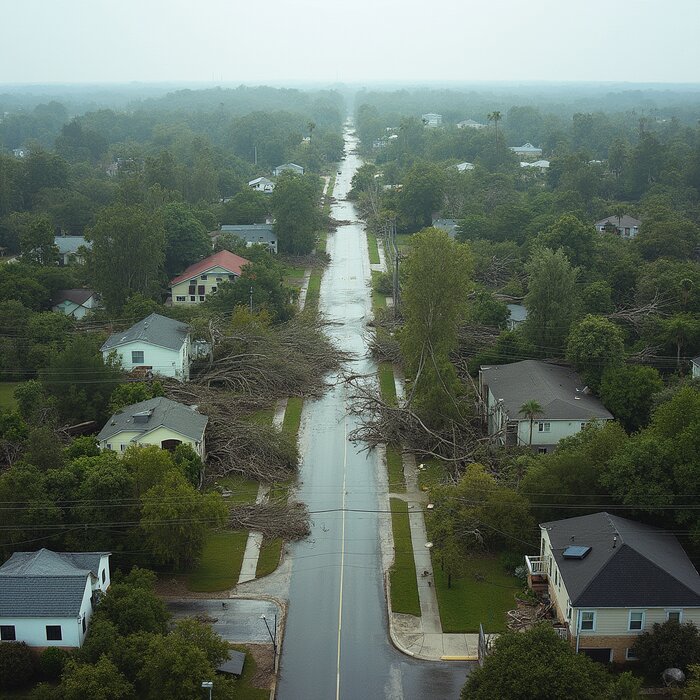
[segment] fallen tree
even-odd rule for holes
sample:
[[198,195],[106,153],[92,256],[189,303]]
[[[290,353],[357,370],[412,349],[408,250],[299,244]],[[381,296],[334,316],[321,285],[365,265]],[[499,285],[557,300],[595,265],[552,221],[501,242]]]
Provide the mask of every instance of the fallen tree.
[[258,504],[240,505],[231,509],[229,516],[229,525],[235,530],[249,530],[261,532],[265,538],[282,538],[286,540],[300,540],[310,535],[308,512],[305,506],[299,502],[271,501]]

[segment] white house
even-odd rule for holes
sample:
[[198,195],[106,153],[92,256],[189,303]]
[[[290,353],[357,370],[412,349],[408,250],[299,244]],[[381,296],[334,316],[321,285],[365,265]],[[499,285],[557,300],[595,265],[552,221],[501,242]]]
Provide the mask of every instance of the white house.
[[26,157],[30,154],[30,151],[26,148],[14,148],[16,149],[12,149],[13,156],[18,159],[22,159]]
[[190,407],[163,397],[158,397],[124,407],[110,418],[97,436],[98,444],[101,450],[110,450],[122,453],[131,445],[155,445],[162,449],[173,450],[180,444],[189,444],[202,460],[206,456],[204,436],[208,418],[197,412],[196,407]]
[[457,129],[474,129],[478,130],[486,128],[487,124],[479,123],[472,119],[467,119],[457,123]]
[[[481,366],[479,375],[482,415],[489,435],[499,444],[505,446],[528,446],[541,453],[552,451],[561,439],[577,433],[590,422],[612,420],[613,416],[591,393],[572,369],[535,360],[526,360],[504,365]],[[530,418],[520,413],[520,408],[529,401],[536,401],[542,408],[531,423]]]
[[528,142],[521,146],[516,146],[510,147],[510,150],[517,155],[522,156],[534,157],[542,155],[542,149],[534,146],[529,142]]
[[212,243],[215,243],[218,238],[221,234],[231,234],[241,239],[246,243],[246,247],[250,247],[254,245],[265,245],[271,253],[277,253],[277,236],[273,229],[273,224],[264,224],[238,225],[222,225],[219,231],[211,232]]
[[632,239],[636,237],[642,222],[628,215],[621,216],[611,216],[596,222],[594,225],[597,231],[605,233],[606,232],[616,233],[621,237],[627,239]]
[[422,115],[421,114],[421,119],[425,126],[433,128],[441,126],[443,118],[441,114],[431,113],[427,113]]
[[79,320],[83,318],[92,310],[99,307],[100,303],[98,294],[94,290],[86,289],[64,289],[57,292],[53,300],[52,310]]
[[553,603],[557,620],[555,626],[562,638],[568,640],[575,650],[603,663],[631,661],[635,659],[632,649],[638,636],[653,626],[670,620],[700,624],[700,576],[673,533],[603,512],[540,524],[540,555],[526,557],[528,582],[533,591],[546,594]]
[[692,379],[700,378],[700,356],[691,359],[692,369]]
[[462,172],[474,170],[475,167],[473,163],[467,162],[463,162],[453,166],[451,166],[458,170],[456,171]]
[[84,259],[79,248],[91,249],[93,243],[87,240],[82,236],[59,235],[54,237],[54,243],[58,249],[59,255],[59,265],[64,266],[73,263],[82,263]]
[[0,641],[19,641],[36,648],[55,647],[74,648],[82,646],[94,610],[99,598],[110,587],[109,552],[87,552],[59,553],[44,549],[34,552],[16,552],[0,568]]
[[549,169],[550,165],[550,160],[541,159],[533,162],[520,161],[520,168],[534,168],[539,169],[540,172],[544,172]]
[[188,267],[185,271],[170,281],[171,298],[174,305],[185,304],[197,304],[205,301],[209,295],[215,293],[222,282],[234,281],[241,276],[243,268],[251,262],[227,250],[222,250]]
[[273,176],[280,176],[283,172],[287,171],[302,175],[304,174],[304,169],[303,167],[293,163],[288,163],[277,166],[273,171]]
[[514,330],[522,324],[527,318],[528,314],[527,309],[525,306],[518,304],[507,304],[509,315],[507,322],[508,330]]
[[454,239],[456,235],[458,228],[458,222],[454,219],[432,219],[432,227],[443,231],[447,233],[450,238]]
[[273,181],[265,177],[258,177],[248,182],[248,186],[257,191],[262,192],[268,194],[274,192],[275,185]]
[[124,331],[111,335],[100,349],[106,362],[111,354],[115,353],[126,371],[138,370],[164,376],[177,378],[183,381],[189,380],[190,361],[192,354],[189,327],[184,323],[154,313]]

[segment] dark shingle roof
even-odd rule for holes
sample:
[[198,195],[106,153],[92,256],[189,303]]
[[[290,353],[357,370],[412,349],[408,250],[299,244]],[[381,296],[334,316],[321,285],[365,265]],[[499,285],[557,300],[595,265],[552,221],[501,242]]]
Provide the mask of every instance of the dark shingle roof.
[[609,223],[617,228],[632,228],[641,226],[641,221],[625,214],[619,220],[617,216],[610,216],[595,223],[596,227],[604,226]]
[[43,548],[34,552],[15,552],[0,568],[0,576],[56,576],[79,575],[83,576],[90,572],[97,577],[101,557],[110,554],[106,552],[56,552]]
[[212,237],[225,233],[232,234],[247,242],[254,243],[259,243],[261,242],[270,243],[275,241],[277,237],[274,232],[272,224],[253,224],[249,225],[222,225],[220,231],[213,232]]
[[136,341],[140,341],[174,350],[179,350],[185,341],[189,332],[189,327],[182,322],[153,313],[128,329],[110,336],[100,349],[103,351],[110,350],[125,344]]
[[543,409],[542,413],[537,415],[536,419],[571,420],[613,419],[612,415],[595,396],[583,392],[584,384],[576,372],[569,368],[533,360],[527,360],[510,364],[486,366],[481,368],[483,380],[488,386],[496,400],[502,399],[508,417],[512,420],[525,420],[519,413],[520,407],[529,400],[536,400]]
[[64,290],[59,290],[53,300],[53,304],[57,305],[65,301],[70,301],[78,305],[82,305],[97,293],[93,290],[89,289],[62,289]]
[[[680,607],[700,605],[700,576],[685,552],[672,533],[600,511],[600,513],[544,523],[540,526],[548,532],[555,560],[574,607]],[[563,550],[572,544],[591,547],[590,551],[582,560],[563,558]]]
[[[113,436],[124,431],[147,433],[161,426],[168,428],[186,437],[196,440],[201,441],[209,418],[199,413],[193,408],[163,397],[157,397],[125,407],[109,419],[98,435],[98,440],[108,440]],[[151,414],[145,422],[135,422],[134,418],[135,414],[147,414]]]
[[73,617],[78,615],[86,588],[88,575],[87,570],[82,577],[77,575],[65,576],[0,576],[0,617]]

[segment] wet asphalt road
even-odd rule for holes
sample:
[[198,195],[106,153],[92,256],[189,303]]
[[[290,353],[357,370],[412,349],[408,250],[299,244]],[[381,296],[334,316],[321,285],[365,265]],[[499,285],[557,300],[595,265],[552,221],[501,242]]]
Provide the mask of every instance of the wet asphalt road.
[[[346,415],[347,395],[344,385],[333,386],[321,400],[305,403],[300,440],[302,458],[298,498],[308,505],[313,522],[310,538],[291,547],[292,568],[287,622],[284,639],[277,697],[281,700],[392,699],[457,698],[469,667],[465,664],[434,663],[414,660],[397,651],[389,640],[379,541],[380,478],[376,454],[365,454],[346,440],[356,423],[354,418]],[[322,280],[320,310],[332,323],[326,330],[337,345],[357,357],[348,369],[361,373],[376,372],[376,366],[367,356],[365,324],[371,312],[369,284],[370,270],[365,235],[351,203],[341,200],[332,209],[333,218],[352,221],[329,236],[330,265]],[[336,182],[335,197],[343,200],[349,189],[351,178],[361,161],[351,153],[355,143],[346,134],[346,157]],[[371,512],[343,512],[343,508]]]

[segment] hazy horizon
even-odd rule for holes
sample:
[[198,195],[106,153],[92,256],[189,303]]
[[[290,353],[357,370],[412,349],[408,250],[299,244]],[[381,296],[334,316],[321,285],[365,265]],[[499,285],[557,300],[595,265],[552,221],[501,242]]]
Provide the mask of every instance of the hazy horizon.
[[614,4],[598,0],[574,8],[555,0],[527,4],[519,0],[502,0],[489,6],[444,0],[429,7],[414,0],[385,0],[380,3],[358,0],[348,8],[317,0],[300,0],[294,4],[278,0],[268,0],[267,5],[233,4],[226,0],[202,0],[195,5],[185,0],[123,0],[119,5],[100,0],[65,0],[51,5],[43,0],[26,0],[3,7],[4,24],[8,29],[0,46],[0,85],[203,84],[392,84],[396,85],[512,83],[542,84],[556,83],[674,85],[700,83],[700,45],[694,36],[700,23],[700,2],[680,0],[666,6],[655,0],[620,0]]

